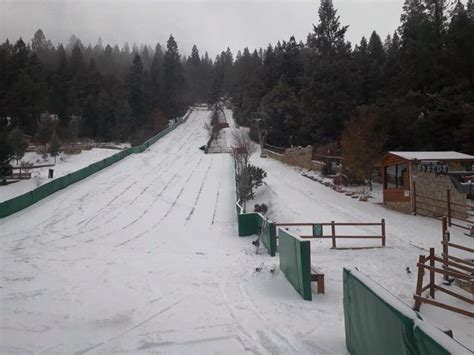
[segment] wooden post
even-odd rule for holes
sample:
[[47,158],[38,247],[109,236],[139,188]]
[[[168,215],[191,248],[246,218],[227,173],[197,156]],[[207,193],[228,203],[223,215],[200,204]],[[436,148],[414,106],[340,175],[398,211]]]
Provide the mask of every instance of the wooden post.
[[442,240],[444,240],[444,235],[447,230],[447,220],[445,216],[443,216],[442,219]]
[[324,294],[325,292],[324,274],[318,274],[317,279],[317,293],[320,294]]
[[417,213],[417,209],[416,192],[416,184],[417,183],[413,182],[413,190],[414,206],[414,214],[416,217]]
[[[421,296],[421,291],[423,287],[423,282],[424,270],[423,266],[425,262],[425,258],[424,254],[419,256],[418,267],[417,283],[416,290],[416,296],[422,297]],[[419,311],[422,302],[418,299],[420,298],[415,298],[415,305],[414,310]]]
[[448,226],[451,227],[451,210],[450,206],[451,204],[450,199],[451,199],[450,195],[450,191],[448,188],[447,193],[447,212],[448,222]]
[[382,241],[382,247],[385,247],[386,242],[385,238],[386,240],[385,223],[385,219],[382,219],[381,222]]
[[[430,285],[429,290],[430,288],[430,294],[431,298],[435,299],[435,273],[433,269],[430,269]],[[430,267],[433,268],[435,267],[435,258],[434,260],[435,255],[435,253],[434,255],[435,250],[434,248],[430,248],[430,252],[429,257]]]
[[336,248],[336,240],[335,236],[336,237],[334,221],[331,221],[331,225],[332,241],[332,248]]
[[[447,264],[448,262],[448,254],[449,256],[448,244],[450,237],[450,233],[447,229],[443,235],[443,250],[444,270],[447,270],[448,266]],[[449,278],[448,274],[444,274],[444,280],[449,280]]]

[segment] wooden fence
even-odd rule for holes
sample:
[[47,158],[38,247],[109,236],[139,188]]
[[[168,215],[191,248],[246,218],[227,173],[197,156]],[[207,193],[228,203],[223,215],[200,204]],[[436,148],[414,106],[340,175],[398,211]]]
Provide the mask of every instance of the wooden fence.
[[[474,249],[461,245],[450,242],[450,235],[446,228],[447,224],[446,218],[443,218],[442,255],[439,257],[435,255],[435,248],[430,248],[429,256],[421,255],[417,264],[418,270],[416,292],[414,296],[415,302],[415,310],[419,311],[422,303],[430,304],[444,309],[474,318],[474,312],[446,304],[435,300],[435,291],[440,291],[474,306],[474,300],[441,286],[436,283],[436,274],[443,275],[443,279],[445,283],[450,285],[454,281],[450,277],[457,279],[460,282],[465,284],[471,293],[474,289],[474,263],[472,258],[465,260],[449,254],[449,248],[453,248],[467,252],[474,256]],[[423,285],[425,270],[429,271],[429,280],[427,284]],[[429,289],[429,297],[423,297],[423,293]]]
[[[383,219],[378,223],[337,223],[333,221],[329,223],[318,223],[314,222],[310,223],[277,223],[276,226],[279,227],[295,227],[302,226],[300,227],[308,226],[312,227],[313,232],[316,227],[320,228],[320,234],[313,233],[312,235],[300,235],[301,238],[305,238],[324,239],[332,239],[332,248],[337,249],[336,242],[337,239],[381,239],[381,247],[384,247],[386,243],[385,220]],[[362,226],[380,226],[380,235],[349,235],[337,234],[336,226],[355,226],[353,227]],[[330,226],[331,234],[324,234],[324,226]]]
[[414,184],[414,213],[438,219],[442,219],[442,216],[447,216],[448,226],[455,226],[467,230],[471,232],[474,224],[474,211],[469,205],[456,203],[451,201],[451,194],[448,188],[446,192],[446,200],[434,198],[429,196],[418,194],[416,191],[416,187]]

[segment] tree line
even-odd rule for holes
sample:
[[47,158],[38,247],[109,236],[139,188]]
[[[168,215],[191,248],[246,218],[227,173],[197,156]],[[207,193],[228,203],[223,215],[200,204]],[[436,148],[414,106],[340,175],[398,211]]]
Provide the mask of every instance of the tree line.
[[[72,36],[68,44],[54,46],[39,29],[28,44],[21,39],[11,44],[7,39],[0,47],[0,136],[14,127],[31,136],[47,136],[53,131],[62,139],[79,136],[108,140],[143,140],[165,126],[169,120],[182,114],[188,106],[196,102],[216,103],[224,98],[230,98],[238,124],[250,126],[252,135],[256,140],[255,117],[262,118],[266,143],[281,147],[313,145],[323,148],[331,147],[347,155],[357,147],[359,156],[374,156],[382,150],[458,150],[468,153],[474,153],[474,107],[473,103],[474,63],[474,22],[472,1],[451,3],[446,0],[407,0],[404,5],[399,27],[383,40],[376,31],[353,46],[345,37],[348,26],[343,25],[331,0],[321,0],[316,23],[304,42],[296,42],[295,37],[251,51],[247,47],[233,55],[229,48],[212,59],[194,46],[189,56],[181,56],[176,40],[170,36],[165,47],[144,45],[104,45],[100,39],[96,45],[83,45],[79,38]],[[47,111],[58,116],[53,129],[40,129],[48,124],[40,117]]]
[[[472,0],[452,2],[444,0],[406,0],[403,6],[399,27],[383,40],[374,30],[368,39],[364,37],[354,46],[345,39],[348,26],[343,25],[331,0],[321,0],[317,21],[305,42],[297,42],[294,38],[251,52],[247,48],[238,53],[230,74],[232,78],[229,94],[233,99],[235,116],[241,125],[250,125],[253,139],[257,140],[256,117],[264,122],[267,144],[282,147],[314,145],[319,152],[343,155],[353,178],[361,180],[369,178],[374,164],[385,150],[454,150],[474,154],[474,8]],[[223,83],[222,92],[228,90]]]
[[189,58],[180,56],[176,40],[170,36],[164,49],[159,43],[153,48],[147,45],[130,49],[127,43],[122,47],[108,45],[104,47],[100,38],[96,45],[84,46],[76,36],[72,36],[67,46],[60,44],[56,47],[48,40],[40,28],[29,43],[25,43],[21,38],[13,44],[6,40],[0,47],[0,121],[4,129],[7,125],[20,128],[25,134],[35,136],[39,131],[41,114],[48,112],[59,116],[58,129],[61,136],[67,136],[68,131],[77,131],[78,136],[110,140],[125,140],[140,132],[155,132],[165,126],[169,120],[183,114],[187,106],[197,101],[206,101],[210,86],[213,64],[207,54],[201,57],[195,45]]
[[55,47],[39,28],[29,43],[20,38],[13,44],[8,39],[0,45],[0,162],[4,176],[8,169],[8,163],[12,158],[21,159],[26,148],[25,140],[28,135],[44,146],[46,152],[51,147],[57,147],[59,141],[72,141],[85,137],[100,140],[129,141],[133,144],[139,144],[167,126],[168,122],[184,114],[188,106],[196,102],[208,102],[213,76],[214,64],[207,54],[201,55],[195,45],[189,57],[181,56],[175,39],[171,34],[164,49],[159,42],[154,48],[148,45],[130,47],[127,43],[121,48],[117,45],[103,45],[100,39],[96,45],[84,45],[74,34],[67,45],[60,44]]

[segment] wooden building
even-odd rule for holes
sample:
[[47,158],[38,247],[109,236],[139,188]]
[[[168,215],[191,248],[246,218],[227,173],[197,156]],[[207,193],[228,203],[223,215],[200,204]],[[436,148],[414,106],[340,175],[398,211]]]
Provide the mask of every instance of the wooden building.
[[[425,196],[442,201],[451,198],[454,203],[467,205],[467,193],[458,191],[449,176],[450,172],[473,171],[474,156],[452,151],[420,151],[416,152],[400,151],[392,151],[384,155],[379,164],[382,171],[383,193],[383,201],[386,206],[407,213],[416,212],[416,196]],[[441,201],[437,214],[444,215]]]

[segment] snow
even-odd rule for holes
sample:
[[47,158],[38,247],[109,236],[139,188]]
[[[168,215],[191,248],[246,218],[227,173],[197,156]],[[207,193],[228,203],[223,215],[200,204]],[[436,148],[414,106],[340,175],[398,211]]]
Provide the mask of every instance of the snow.
[[431,325],[430,326],[430,321],[425,321],[419,318],[416,312],[407,305],[397,298],[382,286],[375,282],[368,276],[356,270],[350,270],[351,274],[371,289],[376,295],[405,316],[413,320],[416,327],[420,328],[425,333],[446,349],[452,354],[466,354],[471,353],[464,347],[455,342],[453,342],[451,338],[442,331],[443,329],[438,329]]
[[[247,205],[266,203],[268,209],[267,216],[277,223],[318,222],[379,222],[383,218],[386,222],[386,248],[350,250],[332,250],[330,239],[311,239],[312,263],[324,272],[327,280],[325,297],[331,298],[331,306],[322,307],[317,299],[312,301],[321,313],[318,321],[325,325],[320,332],[343,332],[343,321],[337,322],[334,313],[330,313],[326,307],[342,313],[342,267],[357,269],[370,277],[407,305],[414,306],[413,296],[416,288],[417,261],[420,254],[427,255],[430,247],[435,247],[437,253],[441,254],[441,222],[427,217],[409,215],[390,210],[379,204],[376,199],[369,199],[369,202],[361,202],[339,193],[317,182],[302,176],[302,170],[284,164],[270,158],[261,158],[258,152],[251,157],[251,163],[264,169],[268,173],[264,184],[256,193],[256,198]],[[437,327],[452,329],[456,339],[468,347],[474,350],[474,330],[471,319],[430,305],[423,304],[420,312],[423,318]],[[357,247],[380,246],[380,240],[337,239],[337,247]],[[463,230],[454,227],[450,229],[452,242],[474,248],[474,239],[464,235]],[[373,234],[379,227],[365,227],[336,227],[337,233],[367,235]],[[438,292],[435,297],[452,305],[466,309],[470,305]],[[290,227],[290,231],[301,234],[311,234],[311,227]],[[464,258],[473,257],[466,253],[453,249],[449,252]],[[462,292],[455,285],[457,292]],[[436,280],[441,283],[441,277]],[[408,266],[410,273],[406,271]]]
[[359,280],[368,287],[377,296],[385,301],[389,305],[398,311],[406,317],[414,320],[419,319],[417,313],[406,304],[396,297],[391,293],[379,284],[375,282],[368,276],[359,271],[351,269],[348,269],[352,275]]
[[[312,242],[312,263],[322,269],[326,278],[326,295],[314,294],[312,302],[304,301],[279,271],[278,258],[256,253],[252,238],[237,237],[234,170],[230,154],[205,154],[198,148],[207,142],[208,134],[204,127],[210,116],[209,110],[195,110],[185,122],[141,154],[134,154],[107,168],[42,200],[36,204],[0,221],[0,353],[84,354],[129,353],[255,353],[346,354],[342,297],[342,267],[357,267],[407,304],[411,304],[415,286],[416,262],[420,253],[426,253],[426,248],[439,245],[441,227],[436,220],[399,214],[372,203],[355,201],[302,176],[300,172],[273,160],[253,156],[253,162],[265,168],[268,174],[265,185],[258,190],[256,198],[268,204],[271,219],[277,222],[312,221],[379,221],[382,217],[387,219],[387,247],[368,250],[330,250],[330,241]],[[422,315],[430,314],[430,320],[454,330],[454,337],[472,345],[473,334],[467,318],[422,305]],[[451,240],[468,244],[468,238],[453,228]],[[224,130],[227,145],[235,127],[230,121],[231,127]],[[405,266],[411,267],[412,275],[406,275]],[[343,241],[341,246],[360,242]],[[357,231],[368,232],[363,226]]]
[[[233,162],[229,154],[204,154],[199,148],[209,139],[203,125],[209,118],[209,111],[195,110],[188,120],[141,154],[135,154],[15,214],[0,220],[0,315],[0,354],[31,353],[58,354],[73,353],[102,354],[120,352],[212,354],[217,353],[345,353],[342,310],[336,311],[334,317],[337,333],[322,330],[319,306],[302,300],[282,274],[271,274],[279,259],[256,253],[251,238],[237,237]],[[334,303],[330,298],[320,298],[321,305]]]
[[[0,186],[0,202],[2,202],[30,191],[52,180],[48,178],[48,169],[54,169],[54,178],[60,177],[78,170],[98,161],[120,152],[116,149],[112,149],[94,148],[90,150],[83,150],[80,154],[68,155],[62,153],[56,157],[56,164],[53,157],[48,155],[44,160],[40,154],[33,152],[27,152],[21,161],[32,163],[34,165],[55,165],[52,167],[47,167],[30,170],[32,175],[31,179],[23,180],[4,186]],[[15,166],[20,166],[20,164],[12,164]]]
[[417,327],[430,337],[433,339],[451,354],[465,355],[472,354],[472,352],[456,342],[453,342],[451,338],[446,334],[435,328],[426,322],[417,320],[415,322],[415,327]]
[[410,160],[444,160],[474,160],[474,156],[466,154],[453,151],[392,151],[388,153]]

